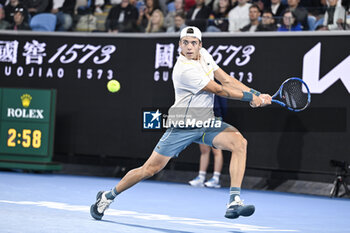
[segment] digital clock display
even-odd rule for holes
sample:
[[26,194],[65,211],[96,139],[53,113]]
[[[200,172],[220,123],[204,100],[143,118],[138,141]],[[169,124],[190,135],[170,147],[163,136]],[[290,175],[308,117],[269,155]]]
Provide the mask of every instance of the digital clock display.
[[0,130],[0,160],[28,161],[45,162],[51,160],[53,152],[53,140],[54,120],[55,100],[56,92],[52,90],[24,89],[4,88],[0,90],[1,113]]
[[[8,131],[8,137],[7,146],[10,147],[16,147],[17,144],[20,144],[25,148],[28,148],[32,146],[34,148],[40,148],[41,144],[41,134],[42,134],[40,130],[34,130],[32,135],[32,131],[29,129],[23,129],[22,133],[24,134],[19,133],[18,135],[16,129],[12,128],[11,127]],[[22,142],[20,139],[23,134],[23,139]],[[17,143],[16,145],[16,136],[18,137]]]
[[35,123],[27,124],[23,122],[3,122],[1,128],[0,135],[6,135],[6,140],[1,140],[1,146],[0,153],[15,154],[26,154],[44,156],[47,154],[48,150],[47,146],[48,142],[48,133],[49,129],[47,125],[43,124]]

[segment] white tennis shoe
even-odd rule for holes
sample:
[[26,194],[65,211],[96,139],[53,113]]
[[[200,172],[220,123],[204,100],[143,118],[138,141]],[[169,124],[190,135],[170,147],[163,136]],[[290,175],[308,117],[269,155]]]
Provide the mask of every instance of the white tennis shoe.
[[99,191],[96,197],[96,201],[95,204],[91,205],[90,212],[91,216],[95,219],[97,220],[101,220],[104,214],[104,212],[109,206],[113,201],[106,198],[106,195],[107,191]]
[[209,188],[221,188],[221,186],[219,182],[219,180],[212,178],[203,184],[205,185],[205,186]]
[[204,187],[204,179],[199,176],[197,176],[197,177],[190,181],[189,182],[190,185],[194,187]]
[[236,196],[234,200],[235,201],[233,201],[227,205],[227,209],[225,215],[225,217],[231,219],[235,219],[241,216],[247,217],[252,215],[255,211],[255,206],[253,205],[245,205],[243,204],[243,200],[241,200],[239,196]]

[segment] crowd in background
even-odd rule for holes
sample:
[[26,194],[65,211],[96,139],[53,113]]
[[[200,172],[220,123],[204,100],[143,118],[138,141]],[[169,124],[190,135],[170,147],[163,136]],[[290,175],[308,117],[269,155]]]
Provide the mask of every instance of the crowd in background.
[[[177,32],[186,26],[196,26],[204,32],[228,32],[283,31],[346,30],[350,30],[350,13],[349,8],[350,0],[0,0],[0,30],[35,30],[37,24],[49,24],[52,18],[54,26],[51,31],[84,31],[117,33],[126,32],[143,32],[147,33],[160,32]],[[39,31],[48,28],[43,25]]]

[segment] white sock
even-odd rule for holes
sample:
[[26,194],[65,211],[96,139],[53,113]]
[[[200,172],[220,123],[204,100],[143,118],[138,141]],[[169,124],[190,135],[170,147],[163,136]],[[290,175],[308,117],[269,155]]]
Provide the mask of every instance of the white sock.
[[199,173],[198,177],[203,180],[205,180],[206,176],[206,172],[204,171],[199,171]]
[[220,181],[219,180],[221,173],[219,172],[214,172],[213,175],[213,179],[215,179],[216,181]]

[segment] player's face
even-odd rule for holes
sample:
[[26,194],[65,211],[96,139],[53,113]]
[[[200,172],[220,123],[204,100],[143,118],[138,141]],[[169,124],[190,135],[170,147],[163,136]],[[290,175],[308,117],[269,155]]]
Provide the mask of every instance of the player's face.
[[179,45],[181,49],[181,53],[188,59],[192,59],[197,60],[199,57],[199,52],[202,46],[201,40],[200,42],[199,39],[194,37],[190,37],[186,36],[187,37],[184,37],[180,40]]

